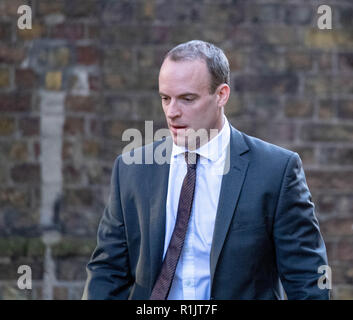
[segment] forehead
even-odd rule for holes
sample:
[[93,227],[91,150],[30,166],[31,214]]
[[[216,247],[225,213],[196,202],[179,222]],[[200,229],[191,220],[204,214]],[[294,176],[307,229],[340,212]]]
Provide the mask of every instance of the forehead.
[[192,91],[196,93],[200,93],[205,90],[208,90],[210,82],[210,77],[208,69],[205,61],[200,59],[194,60],[190,60],[174,61],[167,58],[163,63],[160,70],[159,79],[159,90],[164,93],[169,94],[181,94],[185,91],[186,92]]

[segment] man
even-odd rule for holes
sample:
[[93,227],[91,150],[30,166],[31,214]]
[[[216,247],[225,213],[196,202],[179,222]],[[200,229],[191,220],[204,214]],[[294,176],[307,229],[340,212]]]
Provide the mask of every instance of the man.
[[157,160],[150,164],[127,164],[126,154],[116,159],[112,175],[110,200],[99,225],[97,246],[87,267],[88,276],[83,297],[87,299],[283,299],[282,283],[288,299],[329,299],[329,291],[318,287],[320,275],[317,268],[327,264],[326,249],[321,235],[299,156],[292,152],[248,136],[232,127],[223,113],[230,94],[229,64],[222,50],[211,44],[201,41],[190,41],[174,48],[165,57],[159,75],[159,88],[163,109],[172,136],[136,150],[132,154],[141,154],[144,160],[165,143],[169,161],[161,164]]

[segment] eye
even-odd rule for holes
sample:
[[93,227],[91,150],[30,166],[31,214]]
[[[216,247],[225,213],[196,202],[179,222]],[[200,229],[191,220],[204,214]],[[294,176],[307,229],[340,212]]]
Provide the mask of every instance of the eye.
[[191,102],[195,100],[195,98],[193,97],[184,97],[183,100],[187,102]]
[[161,96],[161,100],[164,102],[167,102],[169,99],[169,97]]

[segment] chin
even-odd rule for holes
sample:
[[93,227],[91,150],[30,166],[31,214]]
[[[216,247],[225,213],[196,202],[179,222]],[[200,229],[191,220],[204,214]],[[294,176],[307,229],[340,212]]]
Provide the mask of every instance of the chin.
[[173,137],[173,140],[176,145],[181,146],[186,146],[186,143],[185,138],[179,137],[175,137],[177,136]]

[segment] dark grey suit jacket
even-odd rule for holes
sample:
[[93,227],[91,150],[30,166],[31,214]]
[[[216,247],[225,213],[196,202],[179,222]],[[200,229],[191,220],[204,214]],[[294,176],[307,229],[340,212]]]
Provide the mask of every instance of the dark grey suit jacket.
[[[321,265],[327,265],[326,249],[321,235],[299,156],[295,153],[243,134],[231,126],[230,153],[230,165],[229,172],[223,176],[210,257],[211,287],[211,299],[283,299],[282,284],[289,299],[329,299],[329,290],[318,288],[318,278],[323,275],[317,271]],[[97,238],[97,246],[87,266],[88,276],[82,299],[148,299],[161,267],[164,244],[167,190],[169,171],[169,164],[126,164],[120,155],[115,162],[112,176],[110,199],[100,222]],[[143,157],[150,152],[154,152],[163,142],[170,146],[169,154],[172,146],[171,137],[139,149],[134,152],[141,152]]]

